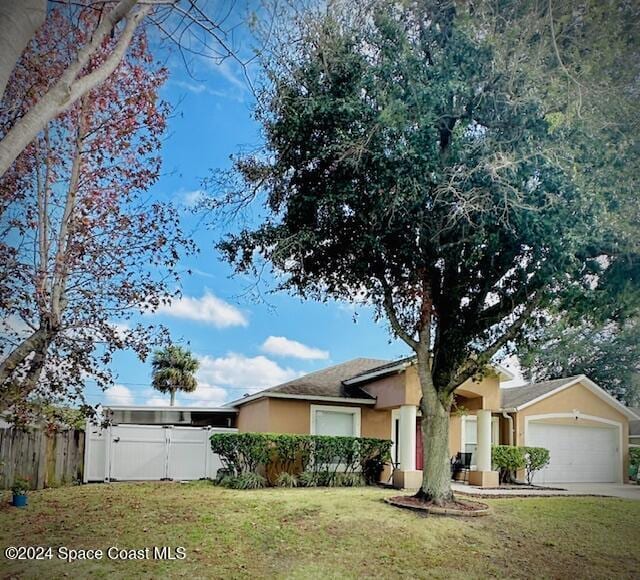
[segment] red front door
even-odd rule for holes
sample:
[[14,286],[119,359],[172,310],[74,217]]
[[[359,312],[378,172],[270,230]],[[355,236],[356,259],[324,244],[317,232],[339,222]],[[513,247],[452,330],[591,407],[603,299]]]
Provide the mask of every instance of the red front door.
[[423,441],[421,425],[422,419],[421,417],[417,417],[416,422],[416,456],[415,458],[416,470],[423,470]]

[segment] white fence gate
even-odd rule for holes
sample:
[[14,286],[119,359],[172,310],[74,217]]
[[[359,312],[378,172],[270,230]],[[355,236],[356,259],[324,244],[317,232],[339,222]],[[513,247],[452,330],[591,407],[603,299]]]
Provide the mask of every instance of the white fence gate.
[[119,425],[106,427],[88,426],[85,450],[85,482],[96,481],[190,480],[195,480],[215,477],[221,465],[219,457],[211,451],[209,438],[212,433],[223,432],[236,432],[236,429],[201,427],[192,427],[149,425]]

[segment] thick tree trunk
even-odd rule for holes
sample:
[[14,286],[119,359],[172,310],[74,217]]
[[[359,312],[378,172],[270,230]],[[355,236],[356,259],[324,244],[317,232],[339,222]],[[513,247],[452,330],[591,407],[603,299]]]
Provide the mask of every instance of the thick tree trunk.
[[423,456],[423,477],[422,486],[416,495],[418,498],[441,505],[453,499],[451,488],[451,473],[449,453],[449,425],[450,403],[442,402],[442,396],[437,392],[433,383],[427,363],[421,365],[419,360],[418,365],[418,372],[423,396],[421,406],[422,416]]

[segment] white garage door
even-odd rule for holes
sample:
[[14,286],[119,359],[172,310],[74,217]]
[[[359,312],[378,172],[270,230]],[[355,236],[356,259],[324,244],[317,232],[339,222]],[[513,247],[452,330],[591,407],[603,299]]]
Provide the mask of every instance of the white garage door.
[[573,425],[560,425],[537,421],[528,423],[527,432],[527,445],[545,447],[550,451],[550,465],[536,474],[534,480],[535,484],[571,482],[613,482],[618,480],[620,465],[618,443],[618,427],[597,427]]

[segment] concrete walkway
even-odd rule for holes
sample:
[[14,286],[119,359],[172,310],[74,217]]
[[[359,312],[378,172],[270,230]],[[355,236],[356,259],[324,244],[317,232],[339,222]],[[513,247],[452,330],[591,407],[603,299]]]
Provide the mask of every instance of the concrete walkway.
[[530,489],[498,488],[486,489],[462,483],[456,482],[451,484],[454,492],[471,496],[488,498],[495,497],[540,497],[567,496],[598,496],[640,500],[640,485],[631,484],[579,483],[558,484],[563,489]]

